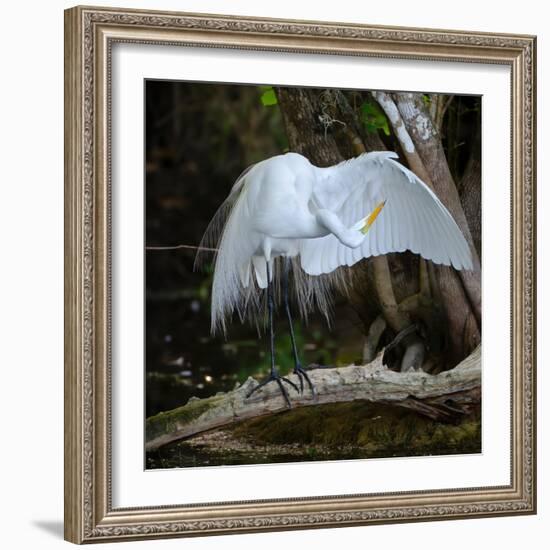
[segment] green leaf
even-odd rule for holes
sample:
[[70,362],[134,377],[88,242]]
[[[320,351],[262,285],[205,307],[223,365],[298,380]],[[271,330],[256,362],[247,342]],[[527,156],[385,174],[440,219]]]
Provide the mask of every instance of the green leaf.
[[360,118],[366,130],[371,133],[375,133],[379,130],[383,131],[385,135],[390,136],[390,130],[388,122],[385,114],[377,103],[366,101],[360,107]]
[[264,106],[269,106],[276,105],[277,103],[277,98],[275,92],[271,86],[269,87],[265,87],[263,92],[260,98],[263,105]]

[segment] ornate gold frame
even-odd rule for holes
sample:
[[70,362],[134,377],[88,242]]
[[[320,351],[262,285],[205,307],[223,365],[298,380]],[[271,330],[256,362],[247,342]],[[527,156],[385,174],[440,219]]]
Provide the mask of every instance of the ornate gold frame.
[[[77,543],[212,534],[344,526],[379,523],[536,513],[535,395],[535,235],[535,66],[536,38],[527,36],[251,18],[82,7],[65,11],[65,508],[65,539]],[[512,439],[511,482],[510,486],[401,493],[294,499],[114,510],[111,504],[110,451],[110,325],[109,247],[110,57],[113,42],[133,42],[263,50],[504,64],[512,70],[512,310]]]

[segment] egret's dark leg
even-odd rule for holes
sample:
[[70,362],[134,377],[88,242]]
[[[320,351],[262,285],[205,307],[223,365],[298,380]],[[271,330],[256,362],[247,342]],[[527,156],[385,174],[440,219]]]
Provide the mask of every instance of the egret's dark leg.
[[267,278],[268,326],[269,324],[270,342],[271,364],[270,375],[264,380],[251,390],[250,390],[246,396],[248,398],[255,392],[272,381],[276,381],[289,408],[291,407],[291,404],[288,393],[283,383],[284,382],[290,385],[298,392],[299,390],[295,384],[286,378],[280,376],[275,365],[275,348],[273,320],[273,311],[274,307],[273,290],[270,274],[269,262],[266,262]]
[[286,257],[284,259],[283,282],[283,291],[284,305],[288,320],[295,366],[293,371],[298,377],[300,381],[300,393],[303,393],[304,385],[304,379],[305,379],[310,389],[313,396],[315,396],[315,389],[308,375],[302,366],[299,357],[297,349],[293,327],[293,322],[289,303],[288,288],[289,284],[290,258]]

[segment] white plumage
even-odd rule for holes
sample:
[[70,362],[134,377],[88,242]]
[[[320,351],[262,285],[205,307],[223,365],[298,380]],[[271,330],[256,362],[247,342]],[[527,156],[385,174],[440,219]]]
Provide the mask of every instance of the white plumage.
[[[225,329],[225,320],[236,310],[242,318],[257,315],[261,292],[267,285],[266,264],[269,260],[271,278],[277,277],[278,268],[275,258],[284,256],[292,259],[294,291],[303,316],[315,306],[328,316],[332,286],[346,284],[339,266],[351,266],[365,257],[409,250],[438,264],[451,265],[457,269],[472,269],[471,255],[467,242],[449,212],[427,185],[412,172],[396,161],[397,155],[392,152],[367,153],[327,168],[314,167],[303,155],[289,153],[264,160],[246,170],[238,179],[228,197],[214,217],[203,238],[201,246],[217,246],[212,295],[212,330]],[[365,217],[386,202],[370,228],[365,229]]]

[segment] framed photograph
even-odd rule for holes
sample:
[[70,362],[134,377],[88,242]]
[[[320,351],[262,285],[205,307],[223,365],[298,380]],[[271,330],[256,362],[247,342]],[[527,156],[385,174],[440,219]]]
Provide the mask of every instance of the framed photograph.
[[65,11],[65,539],[77,543],[267,531],[536,513],[535,416],[535,96],[536,38],[527,36],[84,7]]

